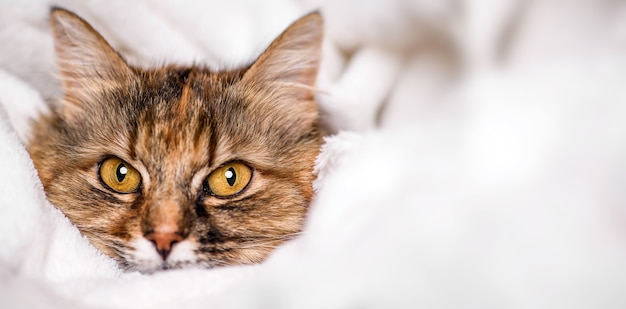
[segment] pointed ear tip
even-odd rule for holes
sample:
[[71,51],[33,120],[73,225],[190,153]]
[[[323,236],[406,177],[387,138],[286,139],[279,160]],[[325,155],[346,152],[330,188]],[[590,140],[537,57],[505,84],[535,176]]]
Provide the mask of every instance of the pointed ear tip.
[[303,16],[294,22],[289,28],[293,30],[300,31],[306,31],[310,33],[314,33],[322,36],[324,26],[323,19],[319,11],[314,11]]
[[50,16],[54,18],[55,18],[60,15],[72,15],[73,13],[61,7],[57,6],[52,6],[50,9]]
[[319,10],[316,10],[309,13],[301,18],[302,21],[307,21],[314,22],[321,25],[323,22],[323,18]]
[[73,19],[80,19],[80,17],[74,13],[68,10],[61,7],[56,6],[52,6],[50,9],[50,20],[52,24],[55,24],[59,22],[59,20],[66,19],[64,20]]

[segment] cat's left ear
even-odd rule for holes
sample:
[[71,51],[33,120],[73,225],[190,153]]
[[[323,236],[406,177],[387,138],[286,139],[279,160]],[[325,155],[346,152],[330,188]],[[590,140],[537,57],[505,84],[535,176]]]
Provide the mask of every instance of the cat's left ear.
[[63,9],[55,8],[51,11],[50,20],[53,33],[56,56],[62,83],[66,97],[63,107],[67,116],[74,116],[75,112],[84,109],[84,105],[90,103],[100,92],[109,90],[123,82],[128,82],[133,78],[134,74],[123,58],[108,44],[104,38],[85,21],[73,13]]
[[321,56],[321,47],[323,35],[323,21],[319,13],[315,12],[301,18],[288,27],[280,36],[275,39],[243,76],[243,82],[250,82],[269,87],[277,91],[281,94],[302,100],[312,100]]

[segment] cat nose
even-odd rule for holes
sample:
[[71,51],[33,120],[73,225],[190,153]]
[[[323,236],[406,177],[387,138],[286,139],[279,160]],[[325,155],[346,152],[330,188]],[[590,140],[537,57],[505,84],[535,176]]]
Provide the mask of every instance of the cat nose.
[[155,246],[157,251],[162,258],[166,260],[171,251],[174,244],[183,240],[184,238],[179,231],[172,232],[168,231],[152,231],[143,236],[152,242]]

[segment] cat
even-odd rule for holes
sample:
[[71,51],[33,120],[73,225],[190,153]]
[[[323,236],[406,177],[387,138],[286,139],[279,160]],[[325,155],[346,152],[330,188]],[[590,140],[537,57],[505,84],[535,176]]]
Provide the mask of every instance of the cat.
[[315,97],[315,82],[320,61],[323,22],[319,13],[314,12],[299,19],[278,36],[253,63],[243,68],[218,72],[199,66],[183,67],[170,64],[153,70],[130,66],[97,31],[74,13],[60,8],[52,8],[50,18],[56,55],[64,96],[49,114],[40,115],[33,123],[33,135],[28,148],[48,198],[99,250],[117,261],[122,269],[147,273],[169,269],[196,267],[206,268],[262,262],[275,247],[299,234],[314,193],[312,185],[315,178],[313,167],[325,135]]

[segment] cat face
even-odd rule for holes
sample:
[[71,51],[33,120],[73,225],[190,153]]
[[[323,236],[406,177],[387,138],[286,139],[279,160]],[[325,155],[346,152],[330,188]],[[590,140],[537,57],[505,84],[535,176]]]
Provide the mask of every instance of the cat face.
[[299,234],[312,195],[313,165],[322,141],[322,135],[318,127],[318,112],[312,91],[319,61],[322,22],[318,14],[307,15],[292,25],[248,68],[223,72],[213,72],[205,68],[172,66],[151,70],[132,68],[85,22],[68,11],[57,9],[51,15],[56,50],[65,96],[56,109],[36,122],[29,150],[50,201],[65,214],[96,247],[119,262],[126,269],[148,272],[171,268],[218,266],[261,262],[277,245]]

